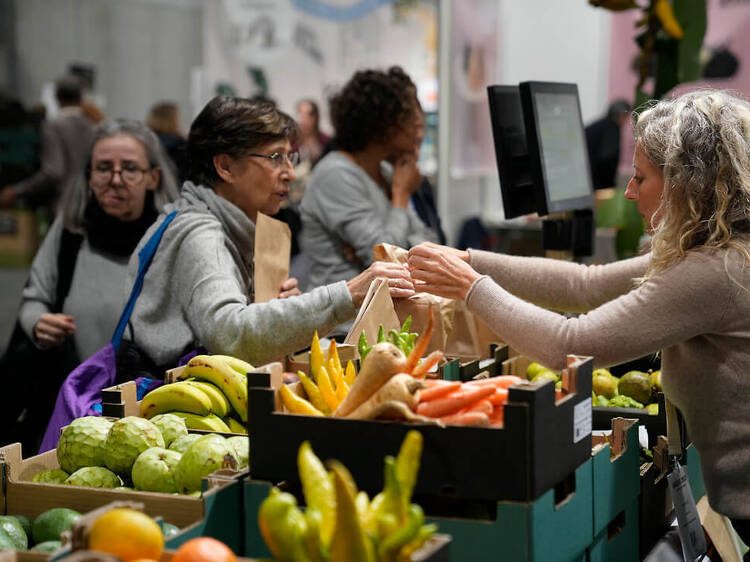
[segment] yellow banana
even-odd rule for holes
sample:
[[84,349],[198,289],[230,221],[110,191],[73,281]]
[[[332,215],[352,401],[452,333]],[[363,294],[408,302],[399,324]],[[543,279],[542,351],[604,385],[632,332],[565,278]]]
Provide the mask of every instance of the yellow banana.
[[224,420],[227,425],[232,433],[248,434],[244,425],[239,422],[233,418],[227,416]]
[[231,405],[225,395],[218,387],[211,383],[201,380],[196,380],[195,379],[188,381],[183,381],[187,384],[195,386],[202,390],[209,398],[211,402],[211,412],[219,417],[223,418],[229,414],[231,410]]
[[291,413],[315,416],[320,417],[324,415],[308,401],[292,392],[287,385],[282,385],[279,389],[279,395],[284,405]]
[[161,386],[148,393],[141,401],[141,415],[147,419],[159,414],[170,412],[177,410],[205,416],[210,413],[212,404],[210,399],[203,390],[186,382],[182,381]]
[[240,374],[245,375],[249,372],[254,370],[253,365],[247,362],[235,357],[227,355],[213,355],[213,357],[219,358],[225,361],[229,366]]
[[230,429],[222,419],[213,414],[202,416],[179,411],[174,411],[169,413],[171,413],[184,419],[188,429],[202,430],[209,431],[227,433],[231,433]]
[[214,384],[225,394],[233,408],[243,422],[247,422],[248,404],[247,378],[233,369],[221,358],[208,355],[197,355],[190,360],[185,369],[181,374],[180,378],[194,377]]
[[679,40],[684,36],[684,32],[678,20],[676,19],[669,0],[656,0],[654,7],[654,12],[659,20],[665,32],[672,37]]

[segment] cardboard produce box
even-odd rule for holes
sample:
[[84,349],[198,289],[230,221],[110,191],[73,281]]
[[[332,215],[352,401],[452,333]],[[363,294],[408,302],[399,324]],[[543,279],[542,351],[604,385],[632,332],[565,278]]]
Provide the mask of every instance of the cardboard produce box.
[[299,482],[296,460],[297,451],[302,441],[309,440],[319,458],[337,458],[347,466],[361,489],[372,492],[383,488],[382,458],[397,453],[405,435],[411,429],[418,429],[424,435],[424,448],[415,494],[429,494],[472,499],[532,501],[571,474],[591,457],[591,385],[592,359],[569,356],[568,375],[571,393],[556,402],[554,385],[545,383],[519,385],[510,388],[504,416],[505,428],[446,426],[378,420],[359,420],[286,414],[278,410],[275,390],[270,385],[268,372],[248,374],[249,394],[249,421],[252,478],[261,480]]
[[212,475],[204,480],[204,491],[201,497],[162,493],[94,488],[31,482],[32,477],[41,470],[59,468],[55,449],[23,460],[20,443],[16,443],[0,448],[0,467],[2,478],[0,489],[0,514],[22,514],[32,518],[53,507],[66,507],[84,513],[116,500],[140,502],[144,504],[144,511],[153,517],[160,516],[166,521],[182,528],[201,522],[217,500],[224,501],[225,496],[240,498],[241,492],[238,482],[248,471],[235,472],[232,477]]

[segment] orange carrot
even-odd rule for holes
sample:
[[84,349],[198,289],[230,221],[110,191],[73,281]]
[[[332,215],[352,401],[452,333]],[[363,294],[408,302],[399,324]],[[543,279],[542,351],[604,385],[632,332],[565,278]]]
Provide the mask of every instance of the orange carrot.
[[495,387],[479,387],[477,388],[468,388],[457,391],[445,397],[436,399],[429,402],[420,403],[417,407],[417,414],[429,417],[439,417],[454,413],[473,404],[474,402],[491,396],[495,391]]
[[491,415],[490,416],[490,425],[494,427],[503,427],[504,421],[504,406],[502,405],[500,406],[495,406]]
[[431,368],[439,363],[443,358],[443,351],[436,350],[431,353],[425,358],[423,362],[415,367],[412,371],[412,375],[416,377],[421,377],[427,375]]
[[501,388],[497,388],[494,393],[489,398],[490,402],[495,406],[501,405],[507,402],[508,396],[508,390]]
[[446,384],[435,385],[419,391],[419,402],[426,402],[438,398],[443,397],[458,390],[462,385],[460,381],[451,381]]
[[476,402],[470,406],[461,411],[461,413],[476,412],[483,413],[489,417],[493,411],[493,404],[487,399],[483,399]]
[[432,306],[430,306],[429,309],[428,325],[426,329],[416,342],[414,348],[407,358],[406,362],[406,366],[403,372],[412,373],[422,356],[426,350],[432,335],[434,320]]
[[447,380],[441,379],[427,379],[422,381],[426,388],[432,388],[433,386],[452,385],[456,382],[460,382],[458,381]]
[[502,376],[491,377],[483,379],[478,379],[469,381],[465,384],[482,386],[483,385],[491,385],[500,388],[504,388],[506,389],[519,383],[525,382],[525,379],[512,375],[500,375]]
[[447,425],[483,426],[487,427],[490,423],[489,417],[485,413],[477,412],[463,412],[441,417],[439,418]]

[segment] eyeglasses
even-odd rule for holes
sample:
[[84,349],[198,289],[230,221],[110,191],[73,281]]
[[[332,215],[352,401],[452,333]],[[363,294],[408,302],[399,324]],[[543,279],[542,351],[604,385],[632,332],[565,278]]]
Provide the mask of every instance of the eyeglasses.
[[133,185],[139,183],[143,178],[145,173],[151,170],[152,168],[143,169],[133,165],[123,166],[120,170],[115,170],[115,168],[110,166],[98,166],[91,169],[90,174],[91,182],[99,186],[109,185],[113,178],[115,173],[119,173],[123,183]]
[[276,152],[270,155],[267,155],[252,153],[247,154],[247,156],[265,158],[271,161],[271,166],[275,169],[281,168],[287,159],[293,168],[299,163],[299,152],[292,152],[288,154],[280,152]]

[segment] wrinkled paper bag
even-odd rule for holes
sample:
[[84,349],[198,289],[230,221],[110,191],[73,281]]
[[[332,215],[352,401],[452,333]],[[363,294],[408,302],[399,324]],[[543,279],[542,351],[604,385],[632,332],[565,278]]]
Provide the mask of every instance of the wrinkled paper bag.
[[291,251],[291,234],[289,226],[285,223],[258,212],[255,228],[254,253],[254,302],[258,303],[267,302],[278,297],[281,285],[289,276],[289,270]]

